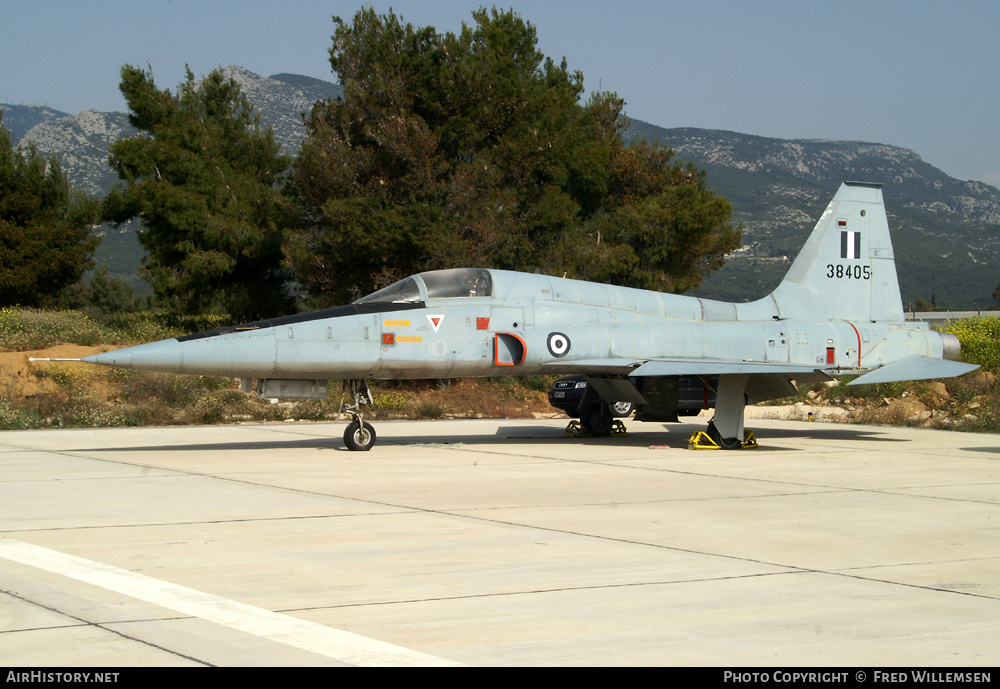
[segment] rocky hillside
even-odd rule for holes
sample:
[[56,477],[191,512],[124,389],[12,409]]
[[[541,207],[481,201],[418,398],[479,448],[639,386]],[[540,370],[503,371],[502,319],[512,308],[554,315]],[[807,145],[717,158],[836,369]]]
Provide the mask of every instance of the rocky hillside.
[[30,141],[36,144],[40,152],[46,155],[55,154],[74,187],[92,195],[103,195],[118,178],[107,163],[109,145],[117,139],[136,135],[137,130],[129,124],[127,114],[118,112],[108,113],[88,110],[75,115],[45,121],[31,128],[20,141],[23,146]]
[[634,121],[629,135],[658,141],[705,170],[708,182],[734,205],[735,217],[744,224],[745,251],[708,279],[699,294],[737,300],[760,297],[775,285],[789,265],[781,257],[793,257],[843,180],[882,182],[905,304],[919,297],[953,308],[989,307],[1000,276],[1000,190],[980,182],[956,180],[921,159],[916,152],[898,147],[862,142],[773,139],[723,131],[686,128],[665,129]]
[[[76,115],[44,118],[35,115],[40,121],[18,138],[8,124],[7,109],[14,106],[0,105],[4,112],[3,124],[11,129],[14,142],[25,145],[32,140],[45,155],[55,154],[75,187],[93,195],[102,195],[118,180],[107,164],[109,145],[119,138],[133,136],[138,132],[128,122],[128,114],[121,112],[100,112],[88,110]],[[296,75],[276,75],[270,78],[259,76],[240,67],[230,66],[223,70],[224,74],[238,82],[260,115],[263,124],[271,127],[284,152],[296,153],[306,134],[302,118],[317,100],[338,96],[343,90],[337,85]]]
[[49,120],[68,116],[68,114],[45,106],[31,106],[4,104],[0,104],[0,108],[3,112],[2,125],[11,132],[12,140],[16,144],[24,135],[28,131],[36,125]]
[[343,89],[338,85],[304,76],[285,74],[277,74],[266,79],[239,67],[226,67],[223,73],[237,81],[261,115],[263,123],[272,127],[277,141],[282,144],[282,152],[295,154],[306,134],[303,118],[317,101],[340,97]]

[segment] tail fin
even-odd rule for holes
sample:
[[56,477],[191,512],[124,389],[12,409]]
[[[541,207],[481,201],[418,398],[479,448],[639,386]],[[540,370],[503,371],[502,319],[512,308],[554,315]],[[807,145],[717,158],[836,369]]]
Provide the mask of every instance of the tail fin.
[[815,227],[784,279],[771,295],[782,318],[825,318],[855,321],[902,321],[904,317],[893,253],[880,184],[844,182]]

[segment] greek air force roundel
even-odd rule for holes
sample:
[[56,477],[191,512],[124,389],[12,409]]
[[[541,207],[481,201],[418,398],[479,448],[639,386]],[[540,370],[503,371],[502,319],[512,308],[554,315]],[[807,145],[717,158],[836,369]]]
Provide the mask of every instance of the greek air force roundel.
[[553,332],[548,335],[547,342],[548,351],[555,357],[560,358],[566,355],[570,350],[570,340],[565,334],[557,332]]

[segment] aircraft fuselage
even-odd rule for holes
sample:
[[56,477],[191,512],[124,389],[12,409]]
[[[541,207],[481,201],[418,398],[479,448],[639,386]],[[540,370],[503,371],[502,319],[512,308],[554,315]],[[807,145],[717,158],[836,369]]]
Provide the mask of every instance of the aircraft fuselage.
[[[742,305],[605,285],[594,291],[592,283],[503,271],[490,271],[496,288],[493,296],[434,299],[384,305],[388,310],[378,310],[378,303],[367,303],[353,313],[311,318],[278,319],[158,342],[100,355],[101,363],[151,371],[265,379],[347,379],[442,378],[538,374],[585,370],[592,360],[594,371],[628,374],[639,362],[651,360],[730,361],[819,369],[848,373],[875,367],[912,354],[948,359],[948,336],[929,331],[924,323],[882,323],[780,318],[767,299]],[[598,292],[605,303],[588,303],[588,291]],[[685,367],[697,374],[697,362]]]

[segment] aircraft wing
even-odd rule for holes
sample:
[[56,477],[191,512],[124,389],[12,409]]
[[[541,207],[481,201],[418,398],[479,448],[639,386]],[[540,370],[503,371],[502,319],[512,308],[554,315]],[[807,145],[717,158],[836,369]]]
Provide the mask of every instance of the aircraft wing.
[[[831,380],[830,375],[814,367],[783,363],[751,362],[736,360],[694,359],[652,360],[634,360],[610,358],[606,359],[579,360],[558,363],[559,372],[588,373],[618,373],[632,377],[699,376],[717,376],[731,374],[748,374],[749,379],[746,385],[746,397],[752,402],[759,402],[793,395],[797,391],[790,381],[813,382]],[[620,390],[603,396],[609,399],[627,399]]]
[[636,377],[648,376],[713,375],[740,374],[781,374],[793,377],[797,374],[812,374],[818,372],[815,367],[778,363],[691,359],[685,360],[652,360],[644,363],[629,374]]
[[619,358],[595,359],[553,362],[552,370],[581,373],[594,372],[613,372],[626,373],[630,376],[643,377],[701,375],[748,374],[781,374],[793,377],[798,374],[819,374],[825,378],[829,378],[815,367],[777,363],[706,359],[639,360]]
[[643,359],[610,358],[579,360],[563,360],[555,361],[545,364],[545,368],[554,373],[616,373],[624,375],[631,375],[635,369],[643,364]]

